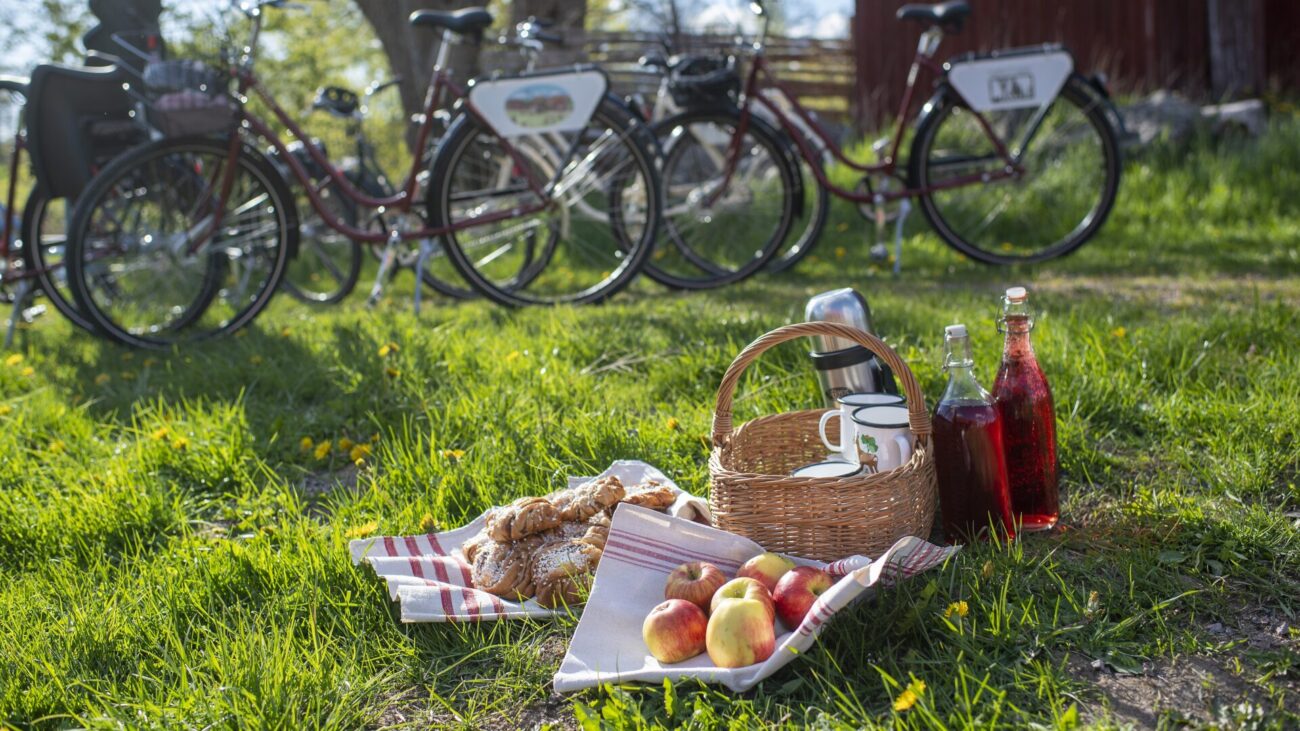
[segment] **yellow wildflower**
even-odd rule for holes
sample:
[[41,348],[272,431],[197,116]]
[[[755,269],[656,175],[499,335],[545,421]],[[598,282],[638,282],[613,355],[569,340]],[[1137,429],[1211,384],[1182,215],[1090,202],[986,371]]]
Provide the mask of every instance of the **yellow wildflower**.
[[280,332],[280,336],[285,338],[290,337],[292,332],[291,328],[287,327],[282,328]]
[[924,682],[920,680],[913,680],[907,687],[895,700],[893,705],[893,709],[898,712],[906,711],[913,707],[923,694],[926,686]]
[[1116,338],[1124,338],[1127,333],[1126,328],[1120,326],[1111,331],[1111,335]]
[[0,416],[6,416],[13,412],[13,407],[7,404],[0,404]]
[[304,452],[308,451],[313,449],[314,445],[314,440],[309,436],[304,436],[300,441],[300,450]]
[[385,373],[389,378],[394,379],[400,377],[400,370],[395,368],[389,367],[385,369]]
[[849,224],[845,222],[840,222],[836,227],[836,232],[843,232],[849,230]]
[[953,602],[947,607],[944,613],[945,618],[950,618],[955,613],[960,617],[965,617],[968,615],[969,611],[968,603],[963,600],[961,601]]
[[147,368],[157,366],[159,362],[158,360],[152,357],[150,357],[145,359],[142,363],[143,366]]
[[398,352],[399,348],[397,344],[392,341],[381,346],[378,351],[379,357],[384,358],[388,357],[390,354]]
[[380,442],[380,433],[375,433],[370,437],[369,442],[373,444]]
[[459,460],[465,455],[465,451],[461,449],[443,449],[441,455],[445,458]]
[[352,447],[349,453],[349,459],[353,462],[359,464],[370,455],[371,451],[370,446],[358,444]]
[[250,364],[255,365],[259,365],[263,363],[264,359],[262,355],[254,354],[249,359]]
[[178,436],[172,440],[171,445],[172,449],[179,451],[189,447],[190,441],[186,436]]
[[370,522],[350,528],[345,533],[345,537],[349,539],[363,538],[374,533],[378,530],[378,525],[376,521],[370,521]]
[[839,246],[834,249],[834,255],[836,259],[843,259],[847,254],[847,250],[844,246]]
[[24,356],[18,353],[14,353],[7,357],[5,361],[5,365],[12,367],[17,365],[23,362]]
[[94,380],[95,385],[104,385],[111,381],[111,376],[105,373],[99,373]]
[[520,357],[520,352],[516,350],[517,351],[512,351],[505,356],[505,362],[512,362]]
[[29,366],[21,370],[21,375],[25,377],[29,377],[33,375],[35,371],[33,367]]
[[333,444],[328,440],[324,440],[315,446],[314,455],[315,459],[322,460],[329,456]]
[[132,361],[134,358],[134,354],[130,352],[126,352],[121,355],[121,360],[125,362]]
[[120,378],[125,381],[129,381],[134,380],[136,376],[133,372],[127,371],[122,371],[118,374]]
[[982,567],[981,572],[982,578],[987,579],[992,577],[994,570],[994,566],[992,560],[986,560]]
[[66,448],[66,444],[63,440],[55,439],[50,442],[47,449],[50,453],[57,454],[64,452]]
[[680,426],[680,422],[674,417],[669,417],[666,422],[666,428],[671,431],[679,430]]
[[427,533],[435,532],[438,527],[438,524],[431,514],[426,512],[421,518],[420,523],[420,528]]
[[340,453],[346,453],[354,446],[354,442],[345,436],[337,441],[337,448]]
[[163,425],[150,434],[150,438],[155,441],[160,441],[166,437],[169,433],[169,428]]

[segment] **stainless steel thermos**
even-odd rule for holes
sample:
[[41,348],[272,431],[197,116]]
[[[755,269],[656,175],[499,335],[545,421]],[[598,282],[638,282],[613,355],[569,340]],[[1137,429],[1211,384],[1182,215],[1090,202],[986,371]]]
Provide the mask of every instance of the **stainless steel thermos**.
[[[810,352],[827,408],[837,408],[836,398],[851,393],[899,393],[891,370],[867,349],[843,338],[817,335],[812,337],[814,349]],[[806,306],[805,317],[806,321],[824,321],[845,324],[874,334],[869,306],[863,296],[850,287],[821,293],[811,298]]]

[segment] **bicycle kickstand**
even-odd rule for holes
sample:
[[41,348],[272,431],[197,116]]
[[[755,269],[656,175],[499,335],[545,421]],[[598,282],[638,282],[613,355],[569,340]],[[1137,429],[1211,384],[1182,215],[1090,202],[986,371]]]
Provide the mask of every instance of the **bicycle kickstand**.
[[378,302],[382,294],[383,286],[387,274],[394,266],[397,254],[397,249],[401,240],[398,229],[392,229],[386,242],[377,275],[367,300],[367,307],[374,307]]
[[912,209],[909,199],[903,198],[900,202],[898,215],[896,219],[895,238],[895,259],[892,273],[896,276],[901,273],[901,257],[903,234],[903,228],[907,217],[910,213]]
[[14,300],[3,346],[6,350],[12,347],[14,336],[19,320],[23,318],[26,304],[32,297],[34,291],[33,282],[29,279],[21,282]]
[[418,318],[421,308],[423,285],[423,275],[428,256],[433,252],[433,243],[431,239],[426,237],[421,239],[419,243],[419,253],[416,262],[415,270],[416,276],[414,299],[414,313]]

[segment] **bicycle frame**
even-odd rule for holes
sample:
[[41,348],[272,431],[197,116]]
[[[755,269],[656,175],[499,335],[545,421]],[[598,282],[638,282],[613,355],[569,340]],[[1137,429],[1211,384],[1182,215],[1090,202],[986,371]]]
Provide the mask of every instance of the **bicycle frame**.
[[[938,184],[921,188],[903,188],[893,191],[869,192],[861,193],[840,187],[830,181],[804,131],[809,129],[818,137],[822,149],[830,152],[836,160],[854,170],[869,175],[896,176],[898,154],[909,117],[920,70],[924,68],[936,75],[943,75],[943,66],[933,59],[943,33],[935,28],[923,31],[908,74],[907,84],[900,106],[888,156],[878,164],[862,164],[849,159],[842,149],[799,102],[797,96],[777,79],[767,64],[762,39],[767,33],[766,21],[760,40],[753,45],[754,52],[741,94],[740,119],[729,148],[723,188],[733,173],[740,153],[741,142],[748,128],[753,103],[757,102],[767,108],[794,143],[821,186],[838,197],[856,203],[884,203],[937,191],[1015,177],[1023,170],[980,112],[972,113],[1004,164],[1000,170],[950,178]],[[797,117],[798,122],[770,98],[769,89],[779,93]]]
[[[374,244],[384,243],[395,235],[401,241],[423,239],[536,213],[550,205],[549,185],[535,177],[531,168],[506,137],[496,135],[516,167],[524,172],[529,190],[539,197],[540,203],[491,213],[441,228],[422,228],[415,230],[380,232],[364,230],[350,225],[336,217],[324,204],[307,170],[288,150],[284,142],[265,121],[248,111],[241,102],[236,119],[238,126],[232,130],[218,211],[223,211],[233,180],[241,142],[239,126],[245,126],[258,137],[266,140],[280,153],[285,163],[302,185],[313,208],[327,225],[351,239]],[[422,159],[418,153],[412,153],[412,163],[400,190],[391,196],[375,197],[360,190],[315,146],[307,142],[304,147],[315,163],[325,170],[342,195],[359,206],[375,210],[394,209],[404,213],[413,206]],[[423,120],[418,131],[414,150],[423,150],[428,141],[435,114],[446,94],[462,104],[464,113],[472,115],[492,133],[497,134],[490,120],[477,109],[462,86],[456,83],[445,67],[452,34],[445,32],[427,89]],[[287,128],[295,138],[306,141],[311,139],[259,83],[252,69],[251,57],[246,57],[234,74],[238,83],[238,99],[245,100],[251,92],[264,102],[276,120]]]

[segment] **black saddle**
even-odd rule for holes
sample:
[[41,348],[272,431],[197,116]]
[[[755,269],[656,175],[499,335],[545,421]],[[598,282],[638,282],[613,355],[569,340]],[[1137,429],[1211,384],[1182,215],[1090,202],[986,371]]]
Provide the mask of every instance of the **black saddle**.
[[481,36],[484,30],[492,24],[493,16],[485,8],[467,8],[449,12],[427,10],[416,10],[409,17],[410,24],[415,27],[421,27],[442,28],[461,35],[476,36]]
[[930,26],[941,26],[948,30],[959,31],[965,19],[970,14],[970,5],[964,0],[955,0],[946,2],[931,5],[909,4],[903,6],[896,12],[896,17],[901,20],[910,20],[920,22]]

